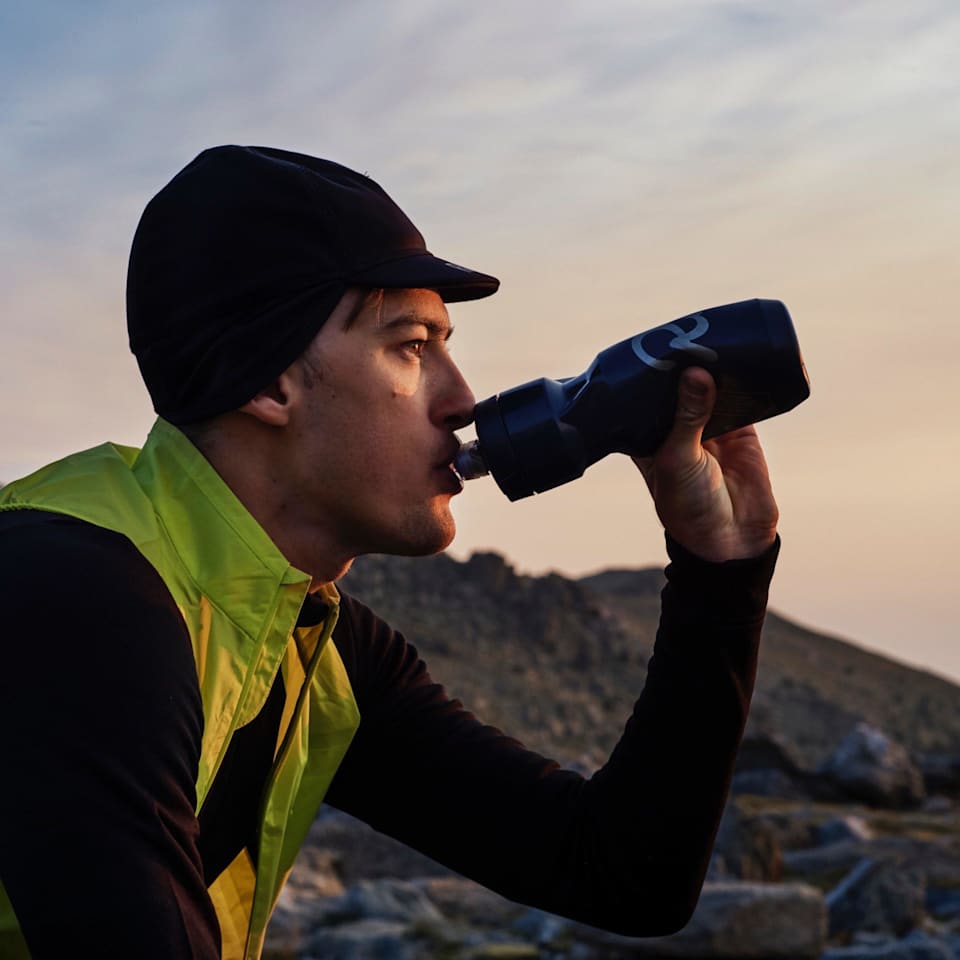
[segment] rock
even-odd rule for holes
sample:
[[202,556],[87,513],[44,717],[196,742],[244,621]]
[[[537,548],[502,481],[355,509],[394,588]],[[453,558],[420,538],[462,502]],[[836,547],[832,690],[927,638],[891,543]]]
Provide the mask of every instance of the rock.
[[864,857],[868,850],[867,844],[850,840],[808,849],[795,850],[784,853],[784,872],[787,877],[826,888],[834,885],[841,879]]
[[738,751],[734,777],[730,788],[735,796],[744,794],[792,799],[808,799],[808,792],[804,786],[805,774],[789,746],[777,734],[759,732],[747,732]]
[[878,860],[865,857],[850,872],[825,898],[829,914],[829,930],[831,938],[843,933],[866,932],[901,937],[919,925],[925,917],[926,878],[919,869],[891,861]]
[[861,942],[845,947],[830,948],[822,954],[820,960],[954,960],[954,952],[946,941],[918,932],[902,940],[881,939],[876,941]]
[[[960,934],[960,843],[956,839],[945,847],[929,846],[922,858],[915,858],[915,862],[924,870],[927,885],[926,896],[926,911],[939,921],[950,923],[956,932]],[[956,827],[952,831],[956,838]]]
[[957,754],[925,753],[918,756],[918,764],[922,774],[927,792],[944,794],[949,797],[960,798],[960,758]]
[[766,811],[762,814],[763,819],[774,831],[782,851],[787,851],[810,848],[817,844],[816,825],[819,815],[815,809],[805,806],[797,806],[788,810]]
[[307,845],[302,850],[297,860],[297,870],[292,873],[285,889],[292,888],[299,894],[309,894],[314,897],[334,897],[342,895],[345,891],[341,876],[342,862],[340,854],[329,849]]
[[802,775],[800,766],[787,744],[779,737],[771,733],[757,733],[749,733],[744,737],[738,750],[735,769],[737,773],[758,770],[779,770],[793,779]]
[[926,911],[933,917],[940,921],[957,921],[960,917],[960,890],[955,889],[933,888],[928,886],[925,903]]
[[466,955],[469,960],[537,960],[541,955],[539,948],[532,944],[509,941],[501,941],[481,944],[475,947]]
[[731,785],[731,791],[734,796],[749,795],[798,800],[809,799],[809,792],[797,780],[784,771],[776,769],[761,768],[740,771],[734,775]]
[[295,960],[301,956],[315,921],[315,912],[310,905],[295,898],[289,887],[285,887],[281,892],[276,906],[269,923],[265,938],[264,953],[265,960]]
[[856,815],[845,815],[826,821],[816,831],[818,845],[825,845],[847,841],[868,841],[874,839],[874,833],[864,818]]
[[417,943],[409,936],[406,924],[376,919],[368,919],[352,923],[317,930],[310,939],[305,956],[332,960],[410,960],[423,955]]
[[852,798],[876,806],[897,809],[916,807],[922,803],[925,793],[923,778],[919,768],[915,765],[904,747],[890,739],[880,730],[862,722],[857,724],[822,766],[820,771]]
[[762,817],[745,817],[734,803],[727,803],[718,832],[710,868],[710,878],[717,880],[730,877],[751,881],[777,881],[782,878],[783,860],[776,829]]
[[373,919],[408,924],[441,925],[445,922],[444,917],[418,884],[410,881],[386,880],[362,881],[350,887],[343,896],[329,900],[324,909],[324,920],[327,924],[366,919]]
[[592,943],[620,957],[693,958],[708,960],[723,958],[735,960],[812,960],[819,957],[825,945],[827,915],[822,893],[808,885],[723,882],[705,884],[698,906],[691,920],[682,931],[667,937],[632,939],[576,925],[571,930],[577,940]]
[[463,877],[421,878],[415,882],[431,902],[448,920],[480,927],[507,928],[527,909]]
[[956,954],[955,949],[956,945],[942,935],[932,935],[924,930],[915,930],[900,942],[901,946],[909,948],[914,951],[912,956],[908,955],[909,960],[954,960]]
[[292,960],[301,956],[310,933],[323,920],[325,907],[331,897],[343,895],[344,889],[333,869],[335,858],[323,855],[330,851],[311,851],[315,871],[302,868],[292,880],[282,889],[267,929],[265,941],[265,960]]
[[541,947],[561,944],[569,939],[570,921],[566,919],[534,908],[529,908],[514,924],[512,929],[524,937],[526,941],[534,943]]
[[297,883],[290,882],[282,891],[268,928],[265,946],[266,960],[309,956],[311,951],[325,957],[395,957],[401,960],[408,955],[406,939],[412,935],[441,936],[448,924],[446,919],[424,892],[419,883],[396,880],[360,881],[335,898],[319,896],[303,875]]

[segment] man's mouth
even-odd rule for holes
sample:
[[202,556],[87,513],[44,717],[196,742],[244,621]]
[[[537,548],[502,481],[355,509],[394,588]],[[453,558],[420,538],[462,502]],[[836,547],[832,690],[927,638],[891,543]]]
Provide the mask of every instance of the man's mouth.
[[454,460],[457,453],[460,447],[459,443],[456,443],[444,458],[435,468],[448,471],[456,480],[461,491],[464,487],[464,479],[456,467]]

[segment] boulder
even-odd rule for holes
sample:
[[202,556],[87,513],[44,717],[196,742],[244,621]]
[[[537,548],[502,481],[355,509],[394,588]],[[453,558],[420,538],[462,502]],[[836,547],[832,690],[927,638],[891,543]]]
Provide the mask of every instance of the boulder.
[[458,876],[421,878],[414,881],[430,901],[448,921],[478,927],[491,927],[501,929],[509,928],[527,909],[472,881]]
[[779,736],[766,732],[748,731],[739,748],[731,790],[734,795],[752,795],[793,799],[808,799],[808,794],[803,784],[806,775],[786,742]]
[[903,746],[895,742],[879,729],[861,721],[844,739],[820,768],[820,773],[831,780],[851,798],[875,806],[896,809],[915,808],[921,804],[925,796],[923,776]]
[[771,768],[746,769],[735,773],[731,785],[731,791],[734,796],[750,795],[795,800],[809,799],[810,794],[797,779],[782,770]]
[[960,919],[960,890],[955,889],[933,888],[928,886],[925,904],[927,912],[938,921],[947,921],[956,924]]
[[562,944],[569,940],[570,921],[562,917],[534,908],[530,908],[521,915],[513,925],[513,930],[522,936],[528,942],[535,944],[539,947],[549,947]]
[[310,938],[305,957],[321,957],[325,960],[412,960],[423,955],[421,945],[408,936],[408,928],[402,923],[376,919],[367,919],[334,927],[318,929]]
[[960,861],[955,847],[939,851],[933,851],[924,858],[923,865],[927,880],[926,903],[927,912],[939,921],[949,922],[960,935]]
[[882,938],[868,939],[843,947],[830,948],[822,954],[820,960],[954,960],[955,954],[950,945],[944,940],[917,931],[906,938],[899,940]]
[[701,960],[816,960],[824,949],[827,924],[826,909],[821,891],[807,885],[734,882],[706,883],[692,919],[682,931],[667,937],[632,939],[576,925],[570,929],[576,940],[591,943],[619,957],[694,958]]
[[266,932],[264,951],[265,960],[295,960],[301,956],[317,919],[316,898],[312,897],[300,898],[288,884],[281,892]]
[[416,934],[439,934],[447,925],[447,920],[417,883],[397,880],[361,881],[336,896],[318,895],[318,888],[305,882],[306,873],[302,873],[297,883],[291,882],[282,890],[268,928],[265,944],[265,957],[277,960],[311,955],[311,951],[325,957],[345,958],[376,957],[403,958],[408,955],[407,938]]
[[918,756],[918,765],[923,776],[927,792],[944,794],[949,797],[960,798],[960,756],[950,753],[925,753]]
[[466,956],[471,960],[538,960],[542,955],[540,950],[537,946],[523,942],[507,941],[494,941],[481,943],[471,948]]
[[896,862],[864,857],[826,897],[830,936],[862,932],[901,937],[921,924],[925,916],[926,878],[919,869]]
[[717,836],[708,876],[713,880],[728,878],[764,882],[781,880],[783,871],[783,859],[777,832],[773,826],[762,817],[748,817],[743,815],[735,803],[728,803],[723,815]]
[[735,769],[736,773],[759,770],[778,770],[792,778],[802,777],[802,773],[800,764],[785,741],[776,735],[762,732],[748,732],[742,739],[737,755]]
[[816,835],[817,843],[822,846],[846,841],[865,842],[874,839],[874,832],[864,818],[853,814],[848,814],[828,820],[817,828]]
[[325,906],[331,898],[342,896],[345,891],[339,876],[337,856],[328,850],[313,848],[303,851],[298,863],[300,867],[281,891],[266,933],[265,954],[267,960],[292,960],[301,956],[311,931],[322,919]]
[[817,844],[816,828],[820,818],[820,812],[813,807],[796,805],[788,809],[774,810],[765,810],[761,815],[774,832],[781,848],[784,852],[813,847]]
[[785,875],[789,878],[816,885],[826,889],[835,884],[867,854],[869,849],[868,845],[858,841],[848,840],[812,848],[787,851],[784,855],[784,865]]
[[323,918],[326,925],[350,921],[372,919],[418,925],[443,925],[445,918],[417,883],[409,881],[384,879],[377,881],[362,881],[352,886],[340,897],[329,900],[324,906]]

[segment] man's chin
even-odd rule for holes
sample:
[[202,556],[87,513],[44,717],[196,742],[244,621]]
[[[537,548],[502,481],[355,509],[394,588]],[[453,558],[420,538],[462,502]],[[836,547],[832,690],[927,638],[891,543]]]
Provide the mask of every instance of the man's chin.
[[452,542],[454,538],[455,530],[451,529],[449,532],[429,538],[424,537],[408,544],[406,549],[396,551],[397,554],[411,557],[435,555],[445,550]]
[[452,513],[447,509],[421,510],[408,512],[398,523],[373,525],[367,528],[365,536],[355,543],[356,554],[383,554],[413,557],[434,555],[446,549],[454,539],[456,527]]
[[398,555],[414,557],[419,556],[429,556],[442,552],[452,543],[456,530],[455,522],[451,514],[447,513],[444,517],[432,517],[430,521],[417,524],[415,528],[407,531],[402,543],[396,544],[396,549],[389,551]]

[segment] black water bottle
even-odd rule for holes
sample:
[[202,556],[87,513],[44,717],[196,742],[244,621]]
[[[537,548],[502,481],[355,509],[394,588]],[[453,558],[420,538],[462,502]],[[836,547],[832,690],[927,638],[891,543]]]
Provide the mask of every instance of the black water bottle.
[[651,455],[667,435],[673,421],[679,373],[688,366],[701,366],[711,373],[717,385],[717,402],[703,435],[707,439],[790,410],[809,396],[809,385],[790,315],[781,301],[757,299],[705,309],[641,333],[603,350],[582,375],[563,380],[537,379],[477,403],[474,414],[478,439],[463,446],[453,463],[464,480],[490,473],[509,500],[517,500],[580,478],[586,468],[612,452],[641,456]]

